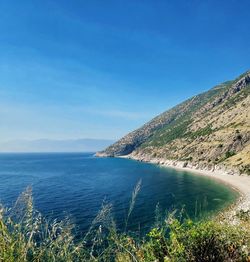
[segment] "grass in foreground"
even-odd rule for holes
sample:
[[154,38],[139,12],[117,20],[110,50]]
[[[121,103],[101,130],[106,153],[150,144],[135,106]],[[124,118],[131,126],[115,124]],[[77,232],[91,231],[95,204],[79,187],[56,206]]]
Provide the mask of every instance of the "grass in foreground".
[[[189,219],[180,219],[184,222],[180,222],[173,213],[168,215],[166,219],[161,219],[157,215],[154,227],[143,239],[134,238],[132,233],[127,231],[119,232],[111,215],[112,207],[110,204],[104,204],[94,220],[85,236],[82,240],[76,240],[73,233],[74,227],[69,220],[48,222],[37,212],[33,208],[32,193],[30,187],[20,195],[12,209],[5,209],[2,207],[0,213],[0,261],[14,262],[29,261],[44,261],[48,262],[53,261],[57,262],[64,261],[94,261],[139,262],[156,261],[160,262],[171,261],[214,261],[218,262],[223,261],[250,261],[250,232],[240,225],[236,226],[232,226],[226,223],[222,223],[215,221],[206,221],[194,222]],[[127,225],[138,193],[140,189],[140,182],[133,192],[132,197],[125,224]],[[244,217],[244,223],[249,222],[249,217]]]

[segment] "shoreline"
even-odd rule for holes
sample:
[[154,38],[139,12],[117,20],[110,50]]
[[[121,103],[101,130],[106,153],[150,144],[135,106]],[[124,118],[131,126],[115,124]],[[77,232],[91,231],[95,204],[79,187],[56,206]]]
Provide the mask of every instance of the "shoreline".
[[236,214],[242,210],[245,212],[250,211],[250,177],[245,175],[240,175],[233,172],[229,172],[224,169],[215,169],[211,170],[198,168],[196,166],[188,165],[184,165],[184,162],[156,158],[152,158],[147,156],[140,156],[131,154],[124,156],[119,156],[119,158],[125,158],[135,160],[141,162],[145,162],[154,164],[158,165],[162,167],[170,168],[181,171],[186,171],[194,175],[205,176],[218,181],[218,182],[223,184],[229,187],[233,190],[238,192],[240,195],[233,204],[226,208],[222,212],[226,219],[229,219],[231,223],[237,224],[239,221]]

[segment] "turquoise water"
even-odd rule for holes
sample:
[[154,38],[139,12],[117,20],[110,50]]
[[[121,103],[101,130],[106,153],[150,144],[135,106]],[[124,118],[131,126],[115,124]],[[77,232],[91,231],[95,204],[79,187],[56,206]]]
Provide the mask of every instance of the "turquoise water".
[[158,202],[162,210],[168,210],[185,207],[186,212],[193,218],[198,209],[204,214],[217,211],[236,200],[237,194],[224,185],[209,178],[190,174],[191,173],[169,169],[146,163],[137,162],[132,160],[116,158],[97,158],[90,154],[71,153],[45,154],[36,154],[0,154],[0,201],[5,205],[11,206],[18,196],[28,185],[32,185],[35,207],[43,214],[51,218],[62,218],[69,214],[80,232],[86,232],[91,222],[99,210],[104,199],[113,204],[113,213],[119,228],[123,228],[132,190],[138,181],[142,179],[142,186],[129,222],[129,228],[135,230],[139,228],[143,231],[148,230],[154,221],[156,206]]

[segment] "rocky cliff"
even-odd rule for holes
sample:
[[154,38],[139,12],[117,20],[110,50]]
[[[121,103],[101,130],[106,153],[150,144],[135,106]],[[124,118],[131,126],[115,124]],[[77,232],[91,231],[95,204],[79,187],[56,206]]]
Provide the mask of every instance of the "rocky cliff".
[[213,168],[217,166],[229,167],[241,173],[250,173],[250,70],[234,80],[223,83],[202,94],[193,97],[156,117],[140,128],[130,133],[103,151],[98,153],[99,156],[117,156],[130,155],[137,159],[144,158],[156,158],[177,161],[183,161],[186,165],[191,164],[196,166]]

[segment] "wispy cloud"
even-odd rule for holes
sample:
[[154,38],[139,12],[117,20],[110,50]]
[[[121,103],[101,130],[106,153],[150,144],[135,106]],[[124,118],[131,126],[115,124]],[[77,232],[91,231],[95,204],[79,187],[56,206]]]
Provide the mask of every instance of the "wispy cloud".
[[0,131],[0,142],[16,139],[37,139],[44,137],[51,139],[65,139],[81,137],[116,139],[137,128],[152,118],[152,114],[149,112],[134,111],[122,110],[108,107],[104,110],[102,105],[94,107],[88,107],[72,105],[46,105],[46,107],[40,105],[16,103],[0,103],[0,116],[1,120]]
[[122,118],[128,120],[143,120],[147,119],[152,118],[153,115],[149,113],[135,112],[129,111],[113,110],[109,110],[91,109],[83,109],[84,112],[89,114],[112,118]]

